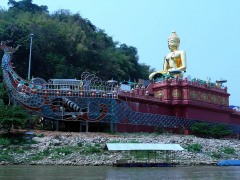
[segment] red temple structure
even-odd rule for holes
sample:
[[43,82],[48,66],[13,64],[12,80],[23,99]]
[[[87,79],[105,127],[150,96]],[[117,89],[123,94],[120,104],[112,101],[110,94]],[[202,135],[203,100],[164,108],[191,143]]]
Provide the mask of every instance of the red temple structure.
[[134,111],[145,113],[166,115],[169,116],[173,116],[186,119],[195,119],[209,122],[220,123],[232,124],[236,125],[240,125],[240,113],[234,110],[229,108],[229,97],[230,95],[227,91],[227,87],[223,87],[222,85],[215,85],[201,82],[196,80],[190,81],[187,78],[183,79],[177,78],[172,79],[166,79],[162,81],[158,82],[153,82],[148,85],[147,89],[139,88],[135,88],[128,92],[122,92],[119,98],[120,98],[127,102],[131,109]]

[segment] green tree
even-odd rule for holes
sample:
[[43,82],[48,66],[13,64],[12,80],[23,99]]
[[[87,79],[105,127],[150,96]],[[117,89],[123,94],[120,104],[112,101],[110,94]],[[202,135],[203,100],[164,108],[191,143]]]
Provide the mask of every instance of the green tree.
[[7,11],[0,8],[0,40],[12,40],[13,42],[9,45],[14,47],[20,44],[20,49],[13,56],[13,61],[16,71],[21,77],[26,78],[28,69],[29,45],[30,41],[29,34],[32,33],[34,34],[33,38],[31,75],[35,77],[40,77],[46,80],[53,78],[80,78],[81,72],[88,71],[95,74],[105,80],[114,79],[120,81],[131,79],[131,80],[146,79],[151,71],[150,66],[138,63],[138,53],[136,48],[125,44],[120,44],[116,42],[102,30],[93,25],[89,20],[81,17],[80,14],[73,14],[67,10],[59,10],[51,15],[42,10],[38,10],[30,0],[20,1],[17,2],[13,0],[8,2],[11,7]]
[[10,134],[11,127],[14,126],[20,126],[24,125],[28,117],[28,115],[21,107],[17,106],[6,106],[1,103],[0,106],[0,124],[1,128],[6,129]]
[[46,6],[39,6],[35,4],[32,3],[32,0],[26,0],[18,1],[18,2],[14,0],[9,0],[8,3],[8,4],[10,7],[10,9],[15,8],[22,11],[26,11],[34,13],[35,12],[46,12],[47,14],[48,10],[48,7]]
[[191,144],[186,147],[187,150],[191,152],[200,152],[202,148],[203,147],[199,144],[195,143],[196,144]]
[[211,128],[210,136],[214,138],[220,138],[231,135],[232,132],[228,129],[227,129],[226,125],[222,124],[218,124],[220,125],[216,125]]
[[1,102],[0,103],[2,103],[6,105],[7,103],[8,105],[9,99],[9,98],[6,90],[4,86],[4,83],[0,83],[0,100]]
[[206,137],[210,135],[210,128],[208,124],[206,123],[196,123],[192,125],[190,129],[192,132],[194,134],[201,137]]
[[196,123],[190,128],[193,133],[194,134],[201,137],[206,137],[221,138],[226,136],[231,135],[232,132],[228,129],[226,125],[222,124],[215,125],[211,126],[209,124],[205,123]]

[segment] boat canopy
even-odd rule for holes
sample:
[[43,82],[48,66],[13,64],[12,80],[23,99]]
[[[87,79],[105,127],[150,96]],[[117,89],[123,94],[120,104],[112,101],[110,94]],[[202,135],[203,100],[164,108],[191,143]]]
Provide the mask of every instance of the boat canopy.
[[115,151],[122,150],[129,151],[133,150],[137,150],[138,151],[142,150],[147,151],[145,150],[161,151],[165,151],[163,150],[170,151],[181,151],[185,149],[178,144],[164,144],[146,143],[106,143],[108,150],[112,151],[117,150]]

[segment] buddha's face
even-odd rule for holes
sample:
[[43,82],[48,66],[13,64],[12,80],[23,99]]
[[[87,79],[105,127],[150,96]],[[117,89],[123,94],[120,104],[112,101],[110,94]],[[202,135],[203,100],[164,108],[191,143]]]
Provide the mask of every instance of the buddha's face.
[[179,43],[177,39],[173,38],[172,38],[168,40],[168,46],[170,50],[174,50],[178,49]]

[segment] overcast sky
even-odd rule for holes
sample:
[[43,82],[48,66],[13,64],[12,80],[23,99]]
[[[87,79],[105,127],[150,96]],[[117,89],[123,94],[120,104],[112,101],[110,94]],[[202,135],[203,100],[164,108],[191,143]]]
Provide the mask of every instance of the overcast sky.
[[[94,25],[103,30],[116,41],[138,48],[139,62],[147,64],[159,71],[162,69],[163,61],[164,56],[169,52],[167,45],[167,39],[171,34],[172,30],[176,31],[181,40],[180,49],[186,51],[187,57],[187,70],[186,75],[190,75],[193,78],[199,78],[206,81],[209,76],[213,82],[222,78],[228,80],[226,85],[230,94],[230,104],[236,105],[240,105],[240,57],[237,57],[240,53],[240,0],[235,0],[165,0],[32,0],[35,4],[48,6],[50,13],[60,9],[67,9],[74,13],[79,13],[82,17],[90,20]],[[0,0],[0,6],[7,9],[7,4],[8,0]]]

